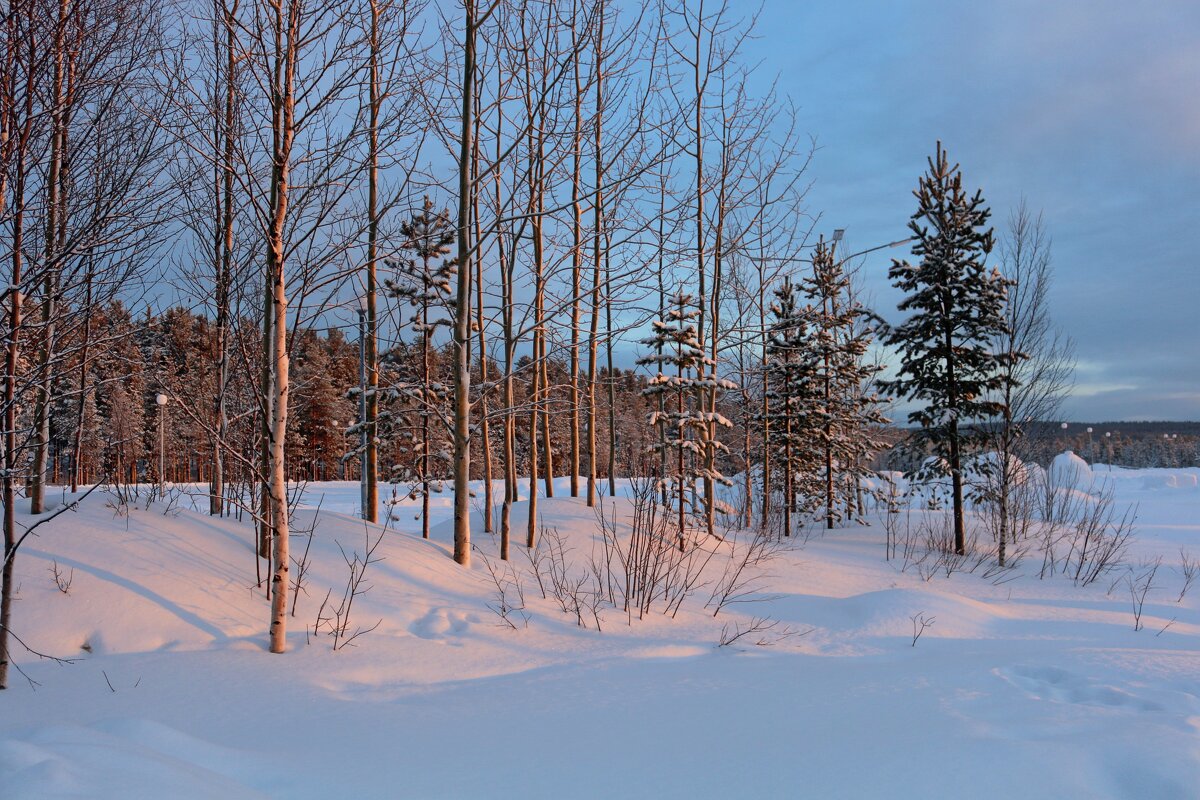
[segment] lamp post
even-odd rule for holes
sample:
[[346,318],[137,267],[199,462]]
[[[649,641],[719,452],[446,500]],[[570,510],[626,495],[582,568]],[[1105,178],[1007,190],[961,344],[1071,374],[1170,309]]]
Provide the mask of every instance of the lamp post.
[[165,408],[168,402],[168,397],[163,393],[156,394],[156,403],[159,409],[160,452],[159,467],[159,497],[163,497],[165,481]]
[[361,516],[364,520],[371,519],[368,510],[367,461],[368,440],[366,382],[367,384],[366,359],[367,317],[367,298],[361,295],[358,300],[360,389],[359,417],[360,435],[360,502],[362,511]]
[[839,228],[834,230],[831,239],[830,258],[833,259],[838,245],[843,239],[845,231],[845,228]]
[[[340,426],[340,421],[335,419],[331,421],[331,423],[335,430],[336,434],[341,441],[341,446],[344,450],[345,441]],[[344,480],[344,451],[343,454],[338,456],[338,462],[339,470],[337,471],[338,477]]]

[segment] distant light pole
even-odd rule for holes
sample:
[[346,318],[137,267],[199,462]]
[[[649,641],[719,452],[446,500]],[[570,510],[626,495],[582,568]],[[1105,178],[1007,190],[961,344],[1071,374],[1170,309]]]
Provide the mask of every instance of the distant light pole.
[[168,396],[159,392],[156,396],[156,400],[159,410],[160,448],[159,471],[159,496],[162,497],[164,493],[165,479],[165,408],[168,402]]
[[366,296],[360,296],[358,302],[359,336],[360,395],[359,412],[360,440],[360,494],[361,516],[364,520],[369,518],[368,510],[367,463],[367,438],[368,434],[366,386],[367,382],[366,357],[367,317],[367,300]]
[[331,423],[337,433],[343,453],[338,458],[338,463],[340,476],[341,480],[345,478],[345,463],[344,452],[345,444],[343,431],[340,427],[340,421],[335,419],[331,421]]
[[1094,445],[1092,435],[1094,429],[1090,426],[1085,429],[1088,435],[1088,445],[1089,461],[1094,463],[1095,459],[1094,454]]

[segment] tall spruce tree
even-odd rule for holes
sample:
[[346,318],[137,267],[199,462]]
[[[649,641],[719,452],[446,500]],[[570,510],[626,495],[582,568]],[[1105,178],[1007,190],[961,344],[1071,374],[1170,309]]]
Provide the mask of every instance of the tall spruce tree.
[[919,477],[949,473],[952,486],[955,547],[957,554],[965,552],[962,462],[964,450],[979,439],[979,431],[971,428],[971,422],[1001,414],[1002,404],[988,397],[1003,381],[1000,371],[1006,357],[993,351],[992,342],[1007,329],[1005,310],[1007,281],[984,264],[993,247],[993,230],[987,226],[990,213],[979,190],[969,196],[964,189],[959,164],[951,165],[940,141],[914,194],[919,205],[908,226],[917,240],[911,252],[921,260],[916,264],[896,259],[888,273],[895,286],[908,294],[897,307],[914,315],[887,332],[886,343],[897,348],[901,359],[897,378],[880,384],[895,396],[924,404],[907,415],[910,422],[920,426],[914,435],[915,443],[929,446],[936,458],[917,470]]

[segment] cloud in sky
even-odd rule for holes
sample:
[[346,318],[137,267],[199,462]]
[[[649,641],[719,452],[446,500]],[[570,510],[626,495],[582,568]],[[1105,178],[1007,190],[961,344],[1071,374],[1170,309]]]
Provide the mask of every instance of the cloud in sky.
[[[1200,303],[1200,2],[1121,3],[1109,1],[968,3],[926,0],[914,2],[790,2],[767,0],[751,54],[762,61],[762,78],[775,77],[801,108],[801,125],[818,139],[811,209],[823,213],[822,230],[846,226],[849,248],[855,250],[906,237],[906,222],[915,207],[911,192],[938,138],[962,165],[967,185],[982,188],[999,230],[1021,198],[1043,213],[1052,238],[1056,283],[1051,297],[1055,319],[1075,338],[1084,369],[1066,415],[1076,418],[1200,418],[1200,326],[1195,324]],[[887,251],[868,257],[862,271],[882,314],[894,318],[897,295],[885,280],[890,257],[907,254]]]

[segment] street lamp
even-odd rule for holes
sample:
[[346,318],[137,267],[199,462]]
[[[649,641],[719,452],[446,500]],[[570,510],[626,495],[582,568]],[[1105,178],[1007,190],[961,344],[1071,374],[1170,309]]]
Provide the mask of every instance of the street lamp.
[[370,518],[368,513],[367,460],[368,439],[366,386],[367,382],[366,361],[367,315],[367,299],[364,294],[358,298],[360,389],[359,417],[360,433],[360,502],[362,511],[361,515],[364,520]]
[[165,408],[168,402],[168,397],[163,393],[158,393],[155,397],[159,412],[160,446],[159,473],[159,496],[162,497],[165,483]]
[[838,228],[833,231],[831,242],[830,257],[832,258],[836,250],[837,245],[841,242],[844,236],[845,230],[844,228]]
[[[341,441],[342,437],[342,433],[339,420],[334,420],[330,421],[335,430],[335,434]],[[344,452],[338,459],[340,478],[344,480]],[[339,442],[343,449],[344,447],[344,440]]]

